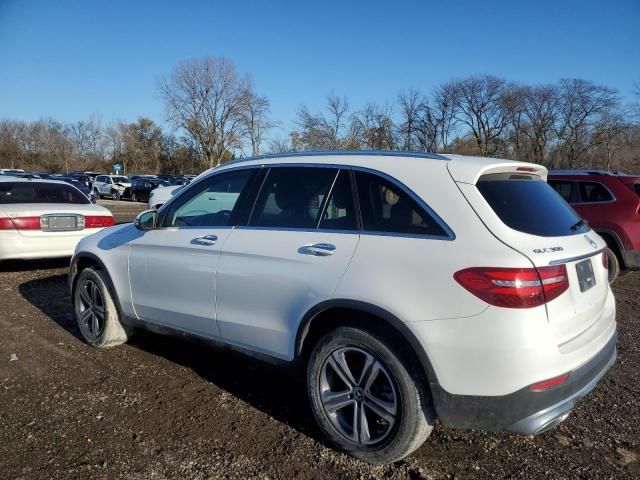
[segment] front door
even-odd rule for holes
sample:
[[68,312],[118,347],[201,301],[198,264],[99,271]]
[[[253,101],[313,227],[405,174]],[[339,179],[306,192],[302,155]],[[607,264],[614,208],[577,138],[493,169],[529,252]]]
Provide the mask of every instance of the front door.
[[228,238],[241,202],[241,196],[253,174],[253,170],[240,170],[207,177],[187,188],[160,211],[158,228],[146,232],[139,238],[131,242],[129,269],[133,307],[139,319],[203,336],[218,337],[219,332],[215,319],[215,274],[221,250]]
[[296,333],[302,317],[311,307],[331,298],[355,251],[359,240],[357,229],[350,170],[339,171],[334,168],[277,166],[269,169],[247,225],[235,228],[223,247],[217,274],[217,317],[222,336],[227,342],[284,359],[292,359]]

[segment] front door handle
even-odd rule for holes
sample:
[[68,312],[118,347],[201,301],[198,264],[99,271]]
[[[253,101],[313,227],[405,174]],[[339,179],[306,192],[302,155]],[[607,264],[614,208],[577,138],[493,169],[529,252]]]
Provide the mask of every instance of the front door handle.
[[214,246],[218,238],[216,235],[204,235],[206,236],[202,236],[194,238],[191,242],[193,244],[204,246]]
[[298,249],[298,253],[301,254],[315,256],[330,256],[334,254],[336,249],[334,245],[326,243],[318,243],[316,244],[304,245]]

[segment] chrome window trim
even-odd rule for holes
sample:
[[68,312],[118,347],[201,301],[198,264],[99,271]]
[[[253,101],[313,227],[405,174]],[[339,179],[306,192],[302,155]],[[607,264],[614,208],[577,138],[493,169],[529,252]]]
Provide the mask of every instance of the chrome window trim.
[[548,265],[555,265],[569,263],[589,258],[598,255],[602,253],[606,250],[606,247],[589,253],[573,257],[550,261]]
[[[382,232],[362,230],[346,230],[308,229],[277,227],[252,227],[248,225],[234,226],[234,228],[243,229],[295,231],[306,231],[340,233],[352,234],[356,233],[366,235],[430,239],[451,241],[455,240],[456,235],[448,225],[434,210],[411,189],[399,180],[384,172],[372,168],[342,164],[284,163],[241,165],[221,170],[214,170],[204,177],[182,189],[180,193],[171,199],[160,208],[158,215],[169,205],[178,199],[194,185],[198,184],[215,176],[241,170],[281,168],[325,168],[358,171],[380,176],[397,187],[411,198],[430,215],[433,220],[443,229],[446,235],[412,234],[397,232]],[[281,159],[282,155],[276,155],[272,157]],[[253,214],[253,207],[249,219]],[[266,176],[260,189],[261,191]]]

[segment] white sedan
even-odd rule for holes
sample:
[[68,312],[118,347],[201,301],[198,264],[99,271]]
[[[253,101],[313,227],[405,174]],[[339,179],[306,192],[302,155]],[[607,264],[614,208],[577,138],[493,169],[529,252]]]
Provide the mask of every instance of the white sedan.
[[51,258],[72,256],[77,244],[81,239],[115,223],[112,213],[105,208],[94,204],[79,190],[66,182],[50,180],[32,179],[24,179],[13,177],[0,177],[0,260],[17,259]]

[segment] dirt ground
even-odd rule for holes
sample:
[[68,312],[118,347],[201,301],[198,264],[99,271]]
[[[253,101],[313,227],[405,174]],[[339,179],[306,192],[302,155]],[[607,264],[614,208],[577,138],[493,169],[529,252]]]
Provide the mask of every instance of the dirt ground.
[[[614,286],[618,306],[619,360],[594,391],[578,404],[573,414],[556,429],[534,438],[505,434],[456,431],[437,426],[426,444],[404,461],[388,466],[371,466],[341,454],[326,445],[310,414],[303,385],[281,370],[256,363],[242,357],[151,334],[140,334],[123,346],[107,350],[92,349],[80,340],[66,285],[68,260],[0,263],[0,479],[103,478],[161,479],[170,478],[434,478],[640,478],[640,273],[625,275]],[[144,204],[103,201],[123,222],[145,208]]]

